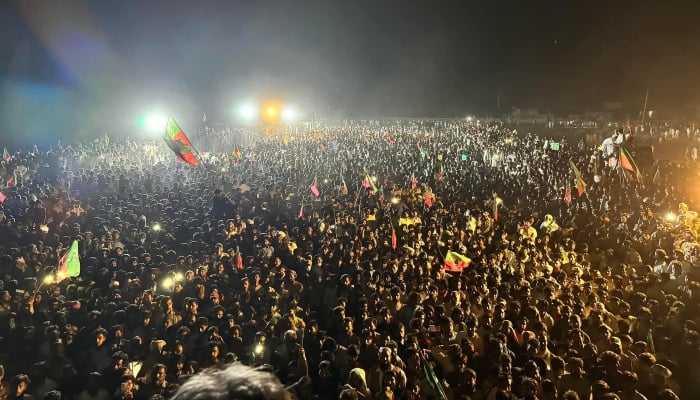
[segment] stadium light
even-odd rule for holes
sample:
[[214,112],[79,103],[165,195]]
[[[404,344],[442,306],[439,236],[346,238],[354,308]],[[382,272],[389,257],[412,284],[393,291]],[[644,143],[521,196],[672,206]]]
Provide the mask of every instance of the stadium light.
[[161,114],[151,114],[146,117],[144,128],[150,132],[160,132],[165,130],[167,122],[167,117]]
[[277,110],[275,107],[271,106],[266,109],[266,113],[268,117],[273,118],[277,115]]
[[289,122],[293,121],[296,119],[297,115],[296,111],[292,108],[286,107],[282,112],[281,116],[284,121]]
[[256,110],[254,106],[250,104],[245,104],[247,105],[243,105],[240,109],[240,113],[243,118],[248,121],[249,121],[255,118],[256,114]]

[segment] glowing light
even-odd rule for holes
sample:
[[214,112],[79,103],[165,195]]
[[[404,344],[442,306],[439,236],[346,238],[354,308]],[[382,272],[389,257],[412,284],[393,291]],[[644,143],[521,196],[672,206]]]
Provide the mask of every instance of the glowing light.
[[47,233],[49,232],[49,228],[48,226],[44,224],[45,225],[41,225],[39,229],[42,233]]
[[291,108],[285,108],[282,112],[281,116],[283,120],[290,122],[291,121],[295,120],[297,116],[297,114],[295,110]]
[[164,115],[158,114],[153,114],[146,117],[144,126],[147,131],[153,132],[157,132],[164,131],[167,123],[167,119]]
[[262,353],[264,348],[262,344],[257,344],[254,350],[255,354],[259,354],[258,355]]
[[468,116],[466,119],[467,122],[471,122],[473,121],[473,117],[472,116]]
[[152,230],[156,232],[160,231],[161,229],[161,225],[159,223],[155,223],[152,227]]
[[161,286],[166,290],[172,290],[173,288],[174,282],[173,278],[169,277],[165,277],[161,282]]
[[184,280],[184,274],[180,272],[174,274],[174,278],[175,282],[180,282]]
[[252,120],[256,115],[256,111],[254,106],[249,104],[245,104],[247,105],[242,106],[240,110],[240,113],[243,118],[247,120]]
[[268,107],[266,111],[267,116],[271,118],[275,117],[277,114],[277,109],[274,107]]
[[223,168],[222,166],[221,171],[223,173],[227,172],[227,170],[224,166]]
[[671,212],[668,212],[665,217],[666,221],[670,222],[674,222],[676,220],[676,216],[675,213]]
[[398,204],[400,201],[401,200],[397,197],[393,197],[391,200],[391,203],[394,204]]
[[52,283],[55,281],[55,277],[53,275],[49,274],[50,275],[46,275],[43,280],[43,284],[47,285]]

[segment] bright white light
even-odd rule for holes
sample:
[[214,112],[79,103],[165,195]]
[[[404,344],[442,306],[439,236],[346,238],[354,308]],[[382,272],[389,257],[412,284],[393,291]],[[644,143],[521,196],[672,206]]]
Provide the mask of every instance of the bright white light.
[[297,115],[296,111],[294,109],[290,108],[285,108],[282,112],[281,116],[283,120],[288,121],[292,121],[296,119]]
[[401,199],[397,197],[393,197],[391,200],[391,203],[397,205],[395,204],[399,204],[400,200]]
[[256,115],[255,107],[253,105],[247,104],[243,106],[242,106],[240,110],[240,113],[243,118],[247,120],[252,120]]
[[161,229],[161,225],[159,223],[155,223],[152,227],[152,230],[156,232],[160,231]]
[[184,275],[181,273],[179,272],[174,274],[174,278],[175,282],[180,282],[184,280]]
[[473,121],[473,117],[469,116],[466,118],[467,123],[468,122],[472,122]]
[[167,277],[163,279],[161,283],[161,287],[165,290],[172,290],[173,288],[174,281],[173,278],[169,277]]
[[157,132],[164,131],[166,127],[167,122],[167,118],[165,116],[158,114],[152,114],[147,117],[145,121],[145,128],[149,131],[153,132]]
[[671,212],[668,212],[665,217],[666,221],[671,222],[675,221],[677,217],[676,217],[675,213]]

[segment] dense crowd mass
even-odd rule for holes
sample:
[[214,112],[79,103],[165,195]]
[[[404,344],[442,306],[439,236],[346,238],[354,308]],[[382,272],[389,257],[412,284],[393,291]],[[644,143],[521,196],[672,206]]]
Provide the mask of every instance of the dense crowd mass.
[[[104,138],[91,142],[10,151],[0,167],[4,187],[0,226],[0,399],[167,399],[199,371],[238,362],[271,372],[297,397],[307,399],[597,399],[650,400],[693,399],[700,390],[700,371],[694,365],[700,357],[700,282],[697,235],[700,227],[695,209],[697,171],[690,163],[670,161],[644,167],[638,177],[613,167],[601,149],[573,138],[553,139],[514,131],[497,122],[393,121],[262,132],[232,130],[200,132],[192,136],[202,162],[198,168],[179,161],[161,140]],[[82,268],[79,277],[58,276],[59,260],[76,239]],[[443,270],[448,250],[472,260],[461,273]],[[571,164],[579,168],[586,186],[579,196]],[[639,132],[627,137],[627,147],[633,149]]]

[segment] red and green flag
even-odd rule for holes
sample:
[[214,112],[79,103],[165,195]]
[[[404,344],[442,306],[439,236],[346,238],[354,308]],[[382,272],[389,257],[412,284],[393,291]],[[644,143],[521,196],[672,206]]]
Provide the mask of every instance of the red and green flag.
[[631,155],[625,148],[621,146],[620,149],[620,166],[629,174],[628,179],[636,179],[640,182],[642,178],[642,175],[637,165],[633,159]]
[[241,157],[241,153],[239,148],[236,144],[232,153],[232,157],[235,163],[237,163],[240,161]]
[[3,160],[8,163],[10,162],[12,158],[10,154],[7,149],[8,148],[4,148],[3,151]]
[[570,159],[570,165],[574,173],[576,182],[576,185],[579,197],[581,197],[586,191],[587,184],[586,183],[583,179],[581,173],[574,163]]
[[193,166],[198,166],[199,162],[194,153],[192,144],[181,128],[174,119],[173,117],[169,117],[166,127],[165,133],[163,137],[166,143],[179,159]]
[[470,265],[471,259],[459,253],[451,251],[447,251],[443,265],[445,271],[450,272],[461,272]]

